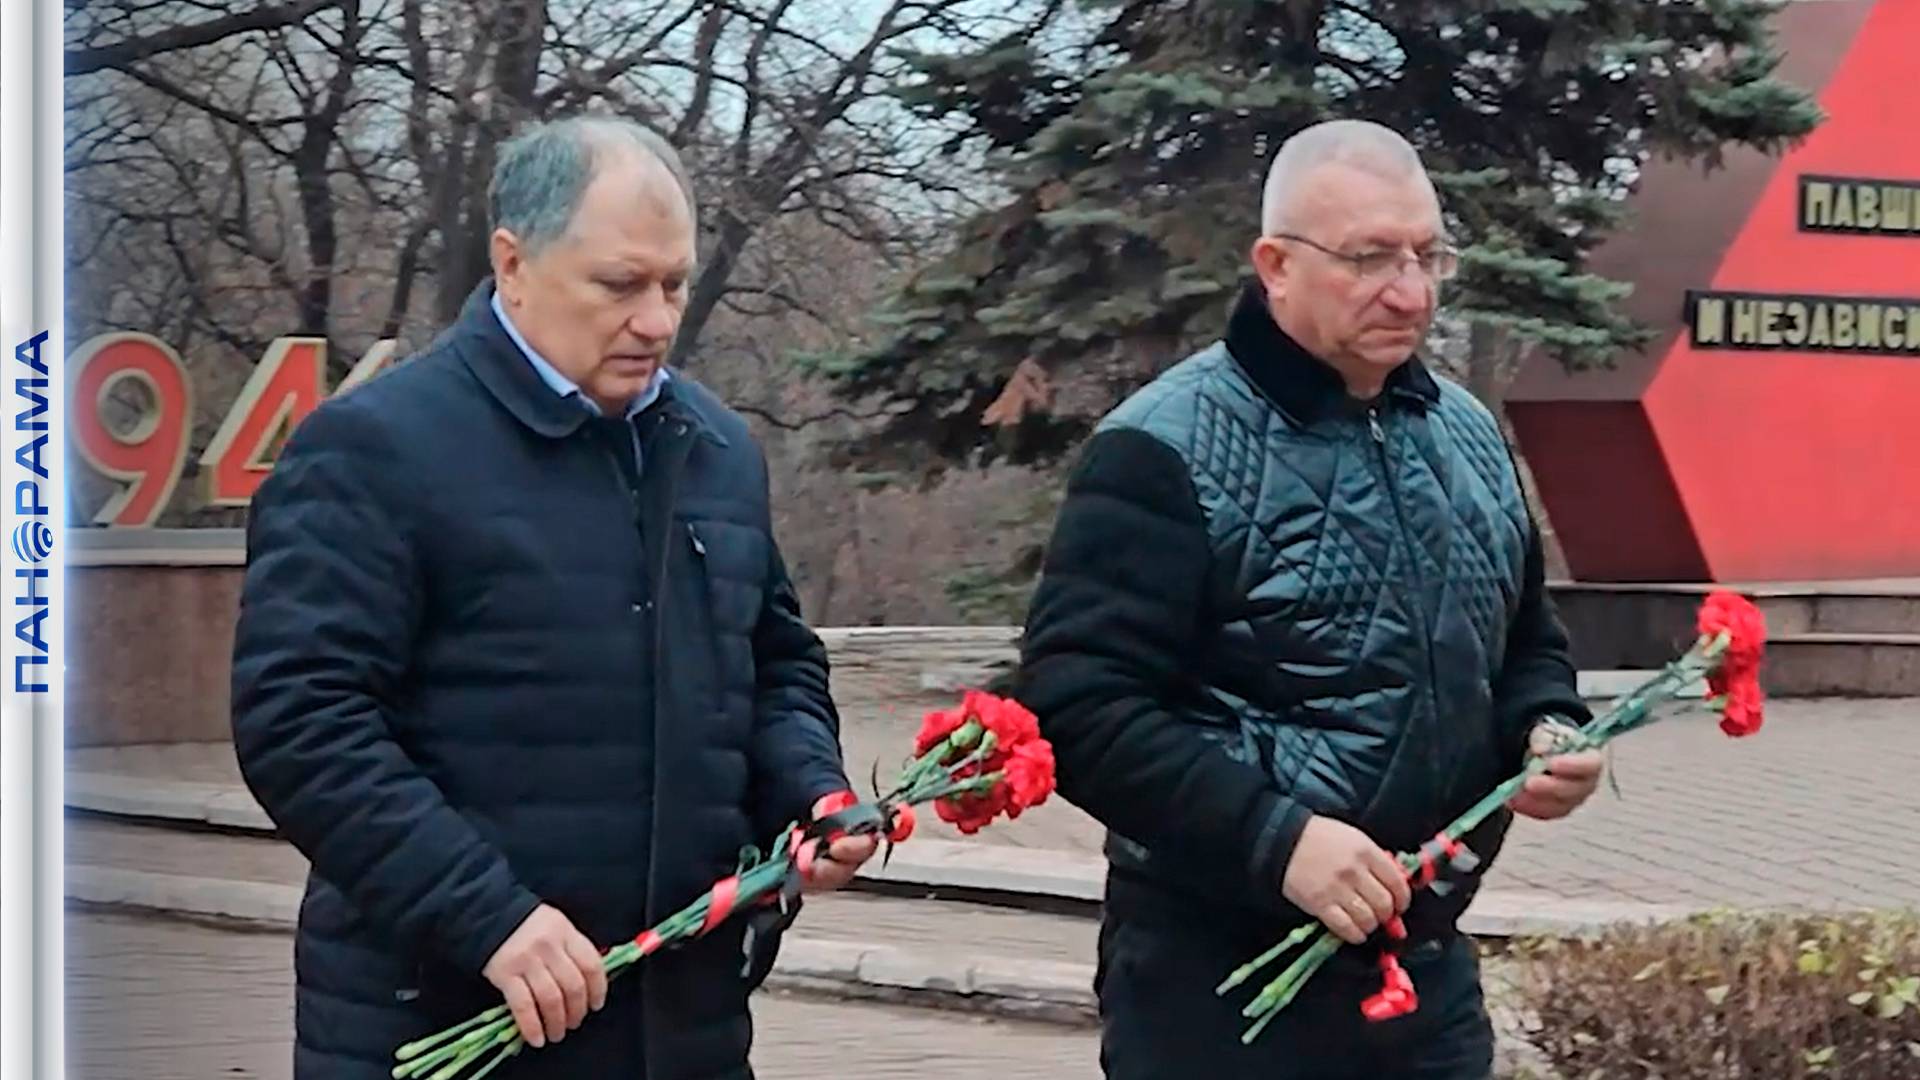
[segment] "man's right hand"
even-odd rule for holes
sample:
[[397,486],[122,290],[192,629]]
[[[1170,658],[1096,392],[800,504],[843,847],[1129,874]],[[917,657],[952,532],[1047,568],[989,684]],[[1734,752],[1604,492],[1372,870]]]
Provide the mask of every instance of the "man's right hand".
[[496,951],[483,970],[483,975],[503,994],[524,1040],[533,1048],[541,1048],[548,1041],[558,1042],[579,1025],[590,1011],[603,1008],[608,987],[602,958],[597,949],[556,908],[543,904],[536,908]]
[[1282,890],[1287,900],[1324,923],[1336,935],[1350,944],[1361,944],[1378,927],[1406,909],[1412,897],[1408,882],[1395,860],[1358,829],[1329,817],[1313,816],[1304,827],[1285,872]]

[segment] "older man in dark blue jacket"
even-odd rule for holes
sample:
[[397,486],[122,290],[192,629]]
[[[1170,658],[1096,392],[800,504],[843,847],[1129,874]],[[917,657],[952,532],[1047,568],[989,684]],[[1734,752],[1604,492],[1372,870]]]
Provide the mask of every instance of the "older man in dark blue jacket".
[[[492,187],[494,278],[477,289],[458,321],[422,354],[318,410],[299,426],[254,503],[234,663],[233,730],[244,777],[269,814],[313,864],[296,943],[296,1077],[384,1078],[397,1046],[506,999],[531,1045],[499,1077],[747,1078],[751,1026],[746,999],[763,966],[746,969],[740,920],[607,986],[598,951],[653,924],[732,871],[739,852],[846,787],[823,647],[803,621],[771,530],[766,462],[745,424],[705,389],[665,368],[694,267],[694,200],[673,151],[646,130],[618,121],[579,119],[537,128],[504,148]],[[814,885],[835,888],[872,852],[872,838],[838,841]]]

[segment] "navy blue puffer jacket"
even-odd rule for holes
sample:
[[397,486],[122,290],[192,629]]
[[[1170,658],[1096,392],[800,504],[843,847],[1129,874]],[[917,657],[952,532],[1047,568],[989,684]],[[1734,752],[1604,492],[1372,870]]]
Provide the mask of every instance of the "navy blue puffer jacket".
[[[233,731],[244,777],[273,820],[313,864],[296,938],[298,1078],[384,1078],[396,1046],[500,1001],[479,971],[537,902],[553,904],[601,947],[628,938],[687,903],[821,795],[845,787],[823,647],[802,620],[770,527],[765,463],[745,424],[691,379],[676,377],[661,400],[633,421],[645,450],[635,476],[613,454],[632,453],[628,421],[596,419],[543,384],[489,310],[490,285],[481,286],[456,324],[421,355],[318,409],[299,426],[251,507],[248,563],[233,663]],[[499,1077],[745,1077],[750,1036],[738,922],[690,948],[660,955],[614,984],[607,1007],[561,1043],[519,1056]]]

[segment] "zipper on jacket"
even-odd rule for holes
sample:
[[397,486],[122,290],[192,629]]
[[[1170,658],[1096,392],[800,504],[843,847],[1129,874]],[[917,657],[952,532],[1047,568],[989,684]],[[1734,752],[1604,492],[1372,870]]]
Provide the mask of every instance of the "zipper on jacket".
[[1414,610],[1421,623],[1420,638],[1429,671],[1428,695],[1437,721],[1439,713],[1437,665],[1433,644],[1431,621],[1424,602],[1424,573],[1420,560],[1418,543],[1408,526],[1406,515],[1394,476],[1394,468],[1387,449],[1385,433],[1379,418],[1379,407],[1377,403],[1368,407],[1368,420],[1402,539],[1406,546],[1411,571]]
[[[664,504],[666,511],[656,553],[649,552],[643,540],[643,550],[657,561],[658,573],[650,566],[643,569],[649,578],[648,589],[654,604],[652,615],[652,652],[647,661],[654,666],[653,690],[654,702],[653,792],[657,795],[667,787],[662,780],[662,764],[667,757],[660,752],[660,732],[666,727],[667,705],[664,696],[665,679],[659,677],[659,664],[664,651],[664,630],[668,609],[665,596],[666,571],[668,563],[668,539],[680,483],[691,449],[687,421],[663,416],[656,423],[656,432],[670,422],[673,426],[674,452],[663,454],[665,490]],[[645,879],[648,896],[648,921],[655,921],[659,916],[655,909],[660,903],[658,884],[660,843],[650,843]]]

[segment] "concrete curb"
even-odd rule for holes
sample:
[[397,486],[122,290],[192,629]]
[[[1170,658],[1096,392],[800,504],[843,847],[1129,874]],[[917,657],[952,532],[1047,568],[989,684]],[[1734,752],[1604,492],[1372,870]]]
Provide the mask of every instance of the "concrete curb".
[[69,901],[91,906],[185,915],[232,922],[257,928],[291,931],[296,922],[301,900],[300,888],[276,884],[167,874],[110,867],[70,865],[66,868],[65,893]]
[[1103,901],[1107,863],[1103,857],[1068,851],[925,839],[915,839],[896,847],[885,868],[876,859],[864,865],[857,875],[860,879],[877,883],[918,887],[961,895],[984,895],[1014,899],[1025,897],[1065,902],[1069,907],[1084,908],[1091,915]]
[[[972,899],[1096,916],[1104,894],[1106,863],[1101,856],[1073,852],[918,838],[897,848],[884,868],[877,859],[860,869],[859,880],[877,891],[931,891],[956,899]],[[133,778],[99,773],[72,773],[66,784],[66,804],[72,809],[113,816],[176,822],[272,836],[272,822],[244,789],[215,784]],[[1615,923],[1663,921],[1698,913],[1707,907],[1568,898],[1545,892],[1513,889],[1483,889],[1460,921],[1461,930],[1476,937],[1585,935]],[[147,887],[179,889],[189,911],[218,915],[228,913],[200,911],[215,902],[198,899],[201,878],[146,874],[156,882]],[[89,868],[108,877],[89,879],[89,887],[117,880],[111,875],[132,872]],[[235,893],[221,892],[221,903],[231,900]]]
[[1686,905],[1571,898],[1532,889],[1481,889],[1459,921],[1461,931],[1480,938],[1543,937],[1572,937],[1592,934],[1610,926],[1626,923],[1652,923],[1678,920],[1710,910],[1708,905]]
[[[951,949],[907,947],[809,935],[797,929],[786,937],[764,991],[929,1007],[1082,1027],[1098,1026],[1098,1003],[1092,989],[1093,964],[993,955],[968,955]],[[291,935],[299,911],[300,889],[288,885],[211,879],[84,865],[68,867],[66,885],[68,903],[84,908],[155,913],[166,917],[202,920],[229,928]],[[1547,1075],[1519,1068],[1514,1063],[1540,1060],[1525,1038],[1502,1013],[1496,1016],[1496,1075],[1506,1078]]]
[[[808,935],[797,929],[786,936],[766,986],[773,989],[972,1009],[993,1014],[1087,1025],[1097,1020],[1092,964],[966,954],[937,948],[923,949]],[[70,903],[100,909],[144,912],[201,919],[258,931],[292,933],[297,919],[302,891],[294,886],[196,877],[84,865],[67,867],[66,895]]]
[[118,774],[71,771],[65,777],[65,802],[69,808],[116,816],[189,822],[220,828],[269,833],[276,831],[272,821],[245,787],[152,778],[136,778]]

